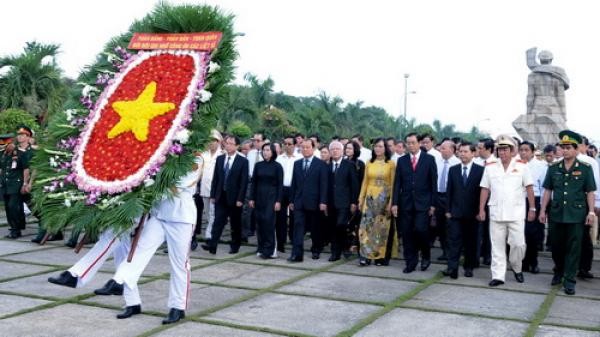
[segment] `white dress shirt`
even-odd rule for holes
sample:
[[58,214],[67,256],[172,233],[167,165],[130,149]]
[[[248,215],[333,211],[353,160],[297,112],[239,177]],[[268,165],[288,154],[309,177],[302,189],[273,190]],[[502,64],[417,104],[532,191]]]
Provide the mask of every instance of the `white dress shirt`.
[[438,175],[438,180],[437,185],[439,191],[439,189],[444,178],[442,175],[444,168],[445,161],[447,160],[448,162],[446,169],[445,175],[445,187],[447,187],[449,169],[453,166],[460,163],[460,161],[456,156],[452,155],[450,158],[446,159],[440,158],[439,162],[436,158],[437,171]]
[[364,147],[361,147],[360,150],[360,155],[358,159],[362,161],[366,164],[367,162],[371,160],[372,155],[372,151],[371,150]]
[[[592,168],[595,182],[596,183],[597,191],[600,189],[600,184],[599,186],[600,178],[600,171],[598,162],[593,158],[587,155],[586,155],[579,153],[576,158],[581,161],[590,164]],[[596,192],[595,195],[595,207],[600,207],[600,193]]]
[[283,175],[283,186],[290,188],[293,174],[294,162],[302,158],[303,157],[299,154],[294,151],[290,157],[285,153],[277,157],[276,161],[282,165],[284,177]]
[[263,160],[261,152],[257,149],[252,149],[254,150],[249,151],[247,156],[248,162],[249,173],[249,177],[252,177],[255,164],[258,162]]
[[210,191],[216,162],[216,158],[225,152],[218,148],[213,155],[210,151],[206,151],[202,153],[202,157],[204,162],[201,181],[200,186],[200,196],[208,198],[210,195]]
[[527,164],[531,173],[533,181],[533,189],[535,197],[541,197],[543,193],[544,187],[543,189],[543,184],[545,179],[548,166],[545,162],[540,161],[534,158],[530,160]]

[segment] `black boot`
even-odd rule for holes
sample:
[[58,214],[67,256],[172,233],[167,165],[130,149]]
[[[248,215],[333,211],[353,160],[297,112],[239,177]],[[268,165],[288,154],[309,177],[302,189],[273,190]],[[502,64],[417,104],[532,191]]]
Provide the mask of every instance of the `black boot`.
[[190,246],[190,248],[193,252],[194,251],[196,250],[198,246],[198,242],[196,237],[195,234],[192,238]]
[[111,279],[101,288],[94,290],[95,295],[122,295],[123,293],[123,285],[118,283],[112,279]]
[[162,324],[170,324],[175,323],[184,318],[185,318],[185,311],[179,309],[171,308],[168,315],[162,322]]
[[135,305],[133,306],[127,306],[124,311],[123,313],[117,315],[116,318],[119,319],[125,319],[130,317],[141,313],[141,305]]
[[50,277],[48,278],[48,282],[55,284],[73,288],[76,288],[78,280],[78,278],[71,275],[71,273],[67,271],[62,272],[58,277]]

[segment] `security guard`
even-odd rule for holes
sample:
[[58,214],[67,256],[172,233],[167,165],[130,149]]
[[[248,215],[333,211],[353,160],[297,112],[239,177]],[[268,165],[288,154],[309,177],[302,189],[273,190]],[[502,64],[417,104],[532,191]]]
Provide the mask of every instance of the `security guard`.
[[516,147],[515,140],[507,135],[500,135],[497,140],[497,160],[487,162],[481,182],[480,209],[478,217],[478,221],[484,221],[486,217],[485,204],[489,197],[490,234],[492,246],[492,258],[491,265],[492,279],[489,284],[493,287],[504,284],[506,268],[506,243],[510,246],[509,262],[517,282],[523,283],[522,262],[526,249],[526,245],[524,236],[526,203],[523,197],[526,191],[528,208],[527,221],[535,220],[535,208],[533,188],[533,181],[527,164],[514,158],[512,154]]
[[[596,186],[591,166],[577,159],[577,145],[582,142],[581,136],[573,131],[565,130],[559,133],[560,145],[563,150],[563,159],[551,165],[548,169],[543,186],[545,190],[542,200],[539,220],[544,223],[549,219],[550,238],[552,246],[552,257],[555,265],[552,285],[560,284],[562,279],[565,294],[575,295],[575,277],[579,264],[582,238],[585,226],[592,224],[595,218],[594,207]],[[546,215],[546,209],[551,200],[551,207]]]
[[[10,228],[10,233],[5,237],[15,239],[21,236],[21,230],[25,229],[24,201],[23,197],[24,187],[28,186],[30,178],[29,163],[31,156],[30,151],[21,151],[18,145],[11,143],[6,146],[0,158],[0,193],[3,197],[7,218]],[[31,130],[28,128],[19,128],[17,135],[17,140],[20,144],[19,132],[28,133],[31,137]]]

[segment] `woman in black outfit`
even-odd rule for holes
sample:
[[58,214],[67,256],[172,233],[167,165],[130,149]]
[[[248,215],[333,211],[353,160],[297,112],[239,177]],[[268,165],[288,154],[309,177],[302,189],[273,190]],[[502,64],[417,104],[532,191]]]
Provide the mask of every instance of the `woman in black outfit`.
[[261,151],[264,160],[256,163],[252,179],[249,204],[251,208],[255,208],[255,212],[257,229],[257,239],[258,243],[257,256],[264,259],[277,258],[276,247],[276,235],[275,230],[276,212],[280,211],[283,186],[283,168],[276,160],[277,154],[274,145],[267,143],[262,146]]
[[[365,167],[365,163],[364,163],[358,159],[360,155],[360,145],[355,142],[348,142],[345,147],[344,153],[347,159],[355,165],[359,186],[362,186],[362,182],[364,177]],[[359,244],[358,237],[358,232],[362,214],[358,209],[351,217],[349,229],[350,231],[348,234],[350,237],[348,242],[351,242],[351,251],[358,251]]]

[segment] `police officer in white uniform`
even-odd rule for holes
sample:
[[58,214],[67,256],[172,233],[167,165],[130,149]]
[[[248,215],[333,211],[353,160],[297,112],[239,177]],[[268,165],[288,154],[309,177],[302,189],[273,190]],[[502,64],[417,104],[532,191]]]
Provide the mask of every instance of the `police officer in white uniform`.
[[497,140],[497,161],[491,161],[486,164],[481,183],[480,208],[478,220],[482,221],[486,218],[485,205],[489,195],[490,233],[492,245],[492,262],[491,266],[492,278],[489,285],[493,287],[504,284],[506,268],[506,247],[507,241],[510,247],[509,261],[517,282],[522,283],[524,279],[521,268],[526,249],[524,233],[525,221],[525,211],[526,207],[524,197],[526,192],[528,206],[527,221],[533,221],[536,212],[534,200],[533,183],[527,164],[513,158],[512,154],[516,146],[513,138],[507,135],[500,135]]
[[190,274],[191,270],[189,260],[190,247],[189,243],[193,234],[196,221],[196,209],[193,198],[197,182],[200,177],[200,171],[196,164],[194,169],[184,176],[172,190],[172,197],[165,197],[152,209],[140,236],[136,250],[130,263],[126,262],[121,263],[113,278],[116,283],[124,285],[124,297],[126,305],[125,311],[116,317],[127,318],[141,312],[141,303],[137,283],[142,273],[157,249],[166,239],[169,250],[168,256],[170,261],[171,267],[170,283],[168,305],[170,309],[168,316],[163,320],[163,324],[174,323],[185,317],[185,311],[189,302]]

